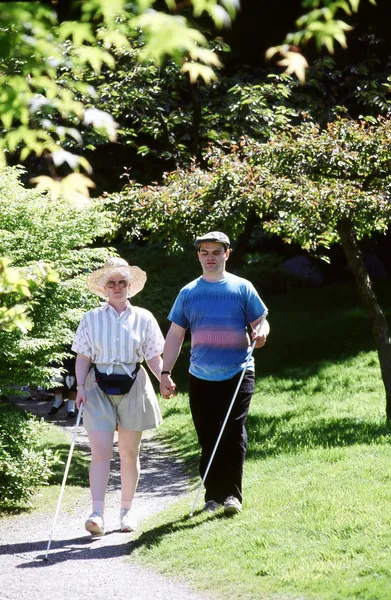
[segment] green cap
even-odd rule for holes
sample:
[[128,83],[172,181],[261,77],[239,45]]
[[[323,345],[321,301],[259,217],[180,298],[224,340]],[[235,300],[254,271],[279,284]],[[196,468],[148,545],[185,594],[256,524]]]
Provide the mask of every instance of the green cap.
[[230,247],[230,241],[227,235],[222,232],[214,231],[203,235],[196,238],[194,244],[197,250],[199,249],[200,245],[204,242],[213,242],[222,243],[226,249]]

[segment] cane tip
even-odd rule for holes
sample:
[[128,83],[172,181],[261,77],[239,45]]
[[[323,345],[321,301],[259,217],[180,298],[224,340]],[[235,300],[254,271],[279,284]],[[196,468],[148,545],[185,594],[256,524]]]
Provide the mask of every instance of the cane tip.
[[47,556],[43,557],[42,561],[43,559],[43,562],[48,562],[48,560],[49,560]]

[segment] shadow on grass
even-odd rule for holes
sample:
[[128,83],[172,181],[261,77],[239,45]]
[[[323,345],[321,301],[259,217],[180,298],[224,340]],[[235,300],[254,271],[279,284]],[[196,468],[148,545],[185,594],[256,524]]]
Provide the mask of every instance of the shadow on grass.
[[[67,485],[85,487],[89,487],[89,463],[90,461],[89,456],[74,450],[67,478]],[[48,481],[49,485],[61,485],[63,479],[66,463],[67,462],[70,448],[69,444],[63,444],[55,447],[54,450],[57,452],[61,462],[55,464],[52,468],[52,472],[53,472]]]
[[[328,448],[337,448],[363,444],[391,444],[391,425],[386,422],[373,422],[355,418],[327,418],[314,417],[313,421],[304,420],[307,414],[305,409],[297,411],[288,411],[279,416],[256,414],[249,414],[246,425],[248,436],[248,442],[247,459],[262,459],[278,455],[294,453],[305,449]],[[196,481],[198,477],[199,446],[195,436],[182,436],[180,431],[176,431],[164,435],[162,439],[173,449],[173,455],[184,460],[187,473]],[[299,422],[302,415],[303,421]]]
[[196,436],[193,425],[191,431],[183,435],[181,431],[165,432],[156,435],[156,441],[169,446],[171,457],[182,462],[186,473],[191,479],[197,476],[200,448]]
[[192,517],[188,514],[174,521],[168,522],[143,532],[138,537],[138,538],[131,542],[129,550],[129,555],[136,550],[143,547],[148,548],[157,547],[163,538],[181,531],[186,531],[191,530],[201,525],[207,520],[226,519],[228,518],[221,513],[206,515],[201,520],[196,518],[201,514],[201,510],[197,510]]
[[289,411],[279,417],[249,414],[246,426],[249,442],[247,457],[255,459],[268,457],[284,453],[293,453],[303,449],[308,449],[352,446],[358,444],[391,443],[391,425],[386,423],[378,423],[352,418],[339,418],[317,419],[316,421],[297,424],[291,423],[292,419],[300,419],[300,414],[296,411]]

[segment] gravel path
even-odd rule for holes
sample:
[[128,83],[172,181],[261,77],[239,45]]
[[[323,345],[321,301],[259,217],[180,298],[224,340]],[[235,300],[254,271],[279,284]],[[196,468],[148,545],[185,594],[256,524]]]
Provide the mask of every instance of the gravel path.
[[[129,598],[135,600],[208,600],[211,596],[197,593],[185,584],[164,577],[150,569],[132,563],[129,553],[132,542],[132,534],[119,532],[118,516],[120,500],[118,457],[117,451],[113,459],[105,512],[106,535],[100,538],[92,538],[84,529],[84,520],[88,515],[90,505],[89,492],[86,491],[85,501],[70,514],[60,510],[49,555],[49,562],[43,562],[55,512],[16,516],[1,520],[0,539],[0,600],[102,600]],[[187,493],[188,482],[180,462],[173,459],[167,450],[156,444],[152,435],[146,435],[142,442],[141,459],[142,474],[134,503],[134,509],[140,522],[158,512]],[[45,401],[17,401],[28,410],[40,416],[45,416],[52,403]],[[55,418],[47,418],[68,431],[70,439],[73,434],[75,421],[66,419],[64,408]],[[79,427],[76,445],[88,452],[88,445],[84,427]]]

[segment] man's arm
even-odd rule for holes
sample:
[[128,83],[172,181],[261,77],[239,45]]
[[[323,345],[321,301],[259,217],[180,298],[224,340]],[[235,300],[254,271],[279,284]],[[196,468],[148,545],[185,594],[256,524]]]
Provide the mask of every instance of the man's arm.
[[[186,329],[174,323],[173,322],[167,334],[163,354],[163,364],[160,387],[160,392],[164,398],[171,398],[175,393],[176,386],[171,377],[171,372],[175,364],[180,352],[186,332]],[[163,373],[168,370],[170,373]]]
[[267,320],[265,320],[259,332],[257,329],[257,327],[261,321],[262,317],[259,318],[252,322],[250,324],[252,328],[252,341],[255,342],[255,348],[259,348],[265,345],[267,337],[270,331],[270,326]]

